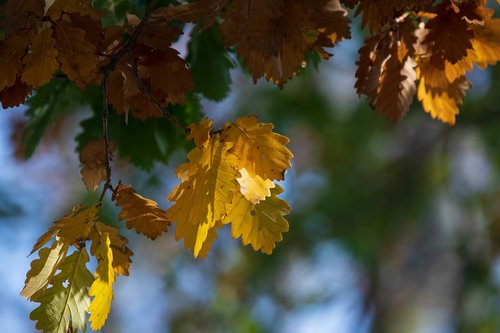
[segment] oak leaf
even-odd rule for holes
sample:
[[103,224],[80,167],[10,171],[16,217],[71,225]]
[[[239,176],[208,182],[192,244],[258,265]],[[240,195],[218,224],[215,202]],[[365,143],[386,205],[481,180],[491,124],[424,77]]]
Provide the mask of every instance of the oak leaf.
[[432,55],[433,61],[446,60],[453,64],[467,55],[467,50],[472,48],[472,41],[474,34],[468,23],[462,19],[462,15],[456,12],[451,5],[448,5],[448,1],[444,1],[438,8],[437,16],[429,21],[426,25],[429,32],[424,41],[432,50]]
[[34,260],[31,264],[31,269],[27,272],[25,286],[21,292],[21,296],[25,297],[26,299],[31,300],[34,295],[41,290],[45,289],[55,274],[59,266],[65,258],[69,245],[59,241],[54,242],[50,248],[42,248],[39,252],[39,259]]
[[0,42],[0,74],[0,91],[7,87],[13,86],[15,84],[17,77],[20,73],[22,68],[22,59],[24,56],[30,39],[33,32],[24,30],[13,34],[7,39]]
[[[86,187],[90,191],[95,191],[99,186],[100,182],[107,179],[105,148],[106,146],[104,140],[100,140],[98,141],[91,141],[84,147],[80,153],[80,161],[83,165],[81,171],[82,179]],[[108,152],[111,156],[111,151],[113,150],[113,146],[111,142],[108,147],[109,151]]]
[[45,1],[43,0],[7,0],[0,8],[0,17],[3,17],[0,21],[0,30],[4,30],[6,37],[8,37],[22,29],[29,29],[37,25],[41,20],[44,13]]
[[111,302],[113,298],[113,291],[112,286],[115,281],[115,274],[113,266],[113,253],[110,240],[108,234],[104,233],[95,254],[98,260],[97,268],[94,274],[95,279],[90,288],[88,294],[89,296],[94,297],[88,309],[90,315],[89,322],[90,320],[92,330],[98,330],[102,328],[108,316],[110,310]]
[[66,333],[71,329],[74,333],[80,331],[84,332],[86,327],[86,311],[90,303],[90,299],[86,292],[94,280],[93,276],[88,270],[86,266],[89,259],[86,249],[83,247],[64,259],[63,263],[59,266],[60,272],[53,277],[50,281],[51,287],[36,295],[35,301],[41,304],[30,314],[30,320],[37,320],[36,328],[45,332]]
[[6,87],[0,92],[0,101],[5,109],[6,108],[17,106],[23,104],[27,97],[32,93],[33,89],[32,87],[22,82],[18,75],[15,82],[12,86]]
[[292,211],[287,202],[276,196],[284,191],[278,184],[274,189],[271,189],[271,196],[261,201],[256,205],[245,199],[243,195],[236,196],[231,211],[225,219],[223,223],[231,223],[232,237],[235,238],[242,237],[242,241],[244,245],[251,245],[255,252],[259,250],[266,254],[271,254],[277,243],[283,239],[282,233],[287,232],[289,228],[288,222],[282,217]]
[[[233,144],[223,142],[218,135],[210,138],[207,144],[201,149],[197,146],[188,154],[189,162],[179,167],[178,177],[182,179],[180,185],[169,195],[168,200],[176,202],[167,212],[169,220],[177,222],[176,233],[176,239],[185,238],[185,247],[193,249],[195,258],[199,255],[201,250],[209,235],[209,231],[215,227],[217,223],[227,215],[226,206],[231,203],[233,194],[239,191],[236,180],[239,176],[239,172],[234,167],[237,163],[237,157],[228,151]],[[182,170],[192,170],[186,175]]]
[[168,229],[170,225],[170,221],[167,219],[165,211],[159,208],[155,201],[145,198],[140,195],[131,187],[120,184],[116,191],[116,205],[121,207],[122,211],[120,212],[119,219],[126,221],[127,228],[134,229],[137,233],[141,233],[153,240],[155,239]]
[[348,25],[349,21],[342,10],[333,10],[329,8],[330,0],[303,0],[291,2],[284,0],[279,0],[270,2],[266,0],[238,0],[225,12],[224,20],[220,27],[227,46],[237,46],[237,54],[242,60],[243,65],[251,71],[254,81],[261,77],[276,83],[281,87],[296,73],[302,68],[307,52],[316,49],[322,55],[326,57],[330,56],[323,48],[328,47],[333,47],[335,42],[350,37]]
[[163,104],[183,104],[185,101],[185,95],[194,88],[190,73],[184,60],[179,57],[178,51],[170,48],[164,51],[158,50],[154,50],[150,52],[141,54],[136,62],[141,79],[148,80],[152,91],[156,91],[162,93],[160,100]]
[[91,244],[90,253],[95,256],[97,250],[100,245],[103,238],[103,234],[108,234],[113,257],[112,264],[115,274],[128,276],[132,262],[130,257],[133,256],[133,252],[126,246],[128,243],[128,239],[120,234],[118,228],[100,222],[96,222],[93,227],[90,234]]
[[100,21],[104,17],[105,13],[104,11],[95,9],[92,5],[91,0],[55,0],[52,5],[48,9],[46,15],[51,17],[52,20],[59,20],[63,14],[78,14],[88,16],[93,20]]
[[82,88],[94,81],[97,75],[99,60],[96,54],[97,48],[93,43],[87,40],[85,30],[74,26],[71,21],[61,20],[55,26],[56,49],[58,50],[57,58],[61,65],[61,68],[70,80],[74,81],[78,86]]
[[24,68],[22,74],[22,81],[36,88],[40,87],[49,81],[54,76],[54,72],[60,67],[56,59],[58,52],[55,46],[55,41],[52,35],[52,29],[44,29],[34,36],[32,40],[31,52],[26,55],[23,60]]
[[481,68],[486,68],[487,66],[496,64],[500,59],[500,18],[486,18],[483,25],[473,25],[474,35],[474,39],[472,39],[472,43],[474,50],[475,59],[474,60],[477,65]]
[[91,229],[96,221],[98,210],[96,206],[91,206],[91,207],[83,209],[79,207],[75,207],[72,212],[60,220],[56,221],[49,229],[49,230],[40,237],[35,244],[30,254],[32,254],[48,242],[52,237],[56,236],[60,237],[61,241],[70,245],[74,245],[81,241],[88,240]]
[[271,180],[267,179],[262,179],[259,175],[251,176],[245,168],[239,170],[241,176],[237,180],[240,186],[240,191],[243,196],[249,201],[253,204],[256,204],[267,197],[271,195],[271,189],[275,187],[275,184]]
[[251,176],[258,175],[263,179],[278,180],[283,180],[286,169],[291,167],[290,161],[293,156],[289,149],[285,145],[289,142],[288,138],[272,131],[274,124],[266,123],[257,123],[257,116],[247,116],[238,119],[233,123],[226,123],[222,133],[222,139],[226,142],[231,142],[232,146],[229,151],[232,154],[236,155],[238,168],[245,168]]

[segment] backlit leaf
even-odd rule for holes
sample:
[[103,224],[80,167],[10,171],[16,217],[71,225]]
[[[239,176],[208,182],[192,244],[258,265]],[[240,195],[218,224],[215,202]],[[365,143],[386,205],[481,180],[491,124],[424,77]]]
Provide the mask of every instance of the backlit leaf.
[[119,219],[126,221],[127,228],[134,229],[137,233],[141,233],[153,240],[165,232],[170,225],[170,221],[167,219],[165,211],[159,208],[156,202],[141,196],[131,187],[120,184],[116,191],[116,205],[121,207],[122,211],[120,212]]
[[30,300],[35,293],[46,288],[55,274],[57,269],[64,259],[68,250],[69,245],[59,241],[53,243],[52,248],[44,248],[39,251],[39,259],[34,260],[31,264],[31,268],[28,272],[26,276],[25,286],[21,293],[22,296]]
[[86,266],[89,259],[86,249],[84,247],[65,258],[62,264],[59,268],[60,272],[53,277],[50,281],[51,287],[36,295],[35,301],[41,304],[30,315],[30,319],[37,321],[36,328],[45,332],[66,333],[70,330],[75,333],[79,331],[85,332],[86,324],[86,312],[90,303],[90,299],[88,295],[88,289],[94,280],[93,276],[88,270]]
[[[178,177],[182,179],[181,183],[169,196],[168,200],[176,202],[166,213],[171,221],[177,222],[176,239],[185,238],[185,247],[193,249],[195,258],[199,255],[204,243],[209,235],[209,230],[215,227],[218,222],[227,215],[226,205],[231,203],[234,193],[239,191],[236,180],[239,176],[239,172],[233,167],[237,162],[237,157],[228,152],[232,145],[221,140],[219,136],[211,137],[204,148],[195,147],[188,155],[189,161],[186,165],[179,167]],[[186,179],[183,170],[190,167],[193,172]]]
[[272,131],[274,126],[269,123],[257,123],[257,118],[254,116],[248,116],[237,119],[235,123],[226,123],[223,131],[222,137],[225,142],[231,142],[232,146],[229,151],[238,157],[237,165],[241,168],[245,168],[250,175],[257,175],[264,179],[279,180],[283,180],[286,169],[291,167],[290,161],[293,156],[289,149],[285,145],[289,142],[288,138]]
[[107,233],[104,233],[95,254],[98,260],[97,268],[94,274],[95,279],[90,288],[88,295],[94,297],[88,309],[90,315],[89,322],[90,320],[92,330],[98,330],[102,328],[108,316],[110,310],[111,302],[113,298],[113,291],[112,286],[115,281],[115,274],[113,266],[113,254],[109,237]]
[[249,201],[242,195],[235,197],[233,206],[229,214],[226,218],[223,223],[232,223],[232,238],[242,237],[242,241],[244,245],[251,245],[255,252],[259,250],[267,254],[271,254],[277,243],[283,239],[282,233],[287,232],[289,228],[288,222],[283,216],[289,214],[291,209],[287,202],[277,197],[283,190],[280,186],[276,185],[271,191],[271,196],[255,205]]

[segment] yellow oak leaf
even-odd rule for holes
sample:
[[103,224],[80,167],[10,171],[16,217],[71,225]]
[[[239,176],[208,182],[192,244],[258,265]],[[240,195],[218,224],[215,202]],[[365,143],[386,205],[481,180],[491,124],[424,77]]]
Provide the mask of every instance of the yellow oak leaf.
[[131,257],[134,253],[126,246],[128,243],[128,239],[120,234],[118,229],[113,226],[105,224],[101,222],[96,222],[94,225],[90,234],[91,244],[90,253],[95,256],[97,250],[101,243],[104,234],[107,234],[109,238],[113,257],[112,264],[115,274],[128,276],[131,265]]
[[29,300],[38,292],[46,288],[60,265],[64,259],[68,250],[69,245],[59,241],[57,241],[52,244],[51,248],[42,248],[39,252],[39,259],[35,260],[31,263],[31,267],[26,276],[25,286],[21,292],[22,296]]
[[93,276],[88,270],[86,265],[90,259],[84,246],[64,259],[61,265],[58,267],[60,271],[49,281],[51,287],[44,290],[40,293],[36,294],[34,300],[40,304],[30,315],[30,320],[37,320],[36,328],[45,332],[66,333],[69,331],[76,332],[80,331],[85,332],[86,328],[86,311],[90,303],[90,299],[87,293],[88,289],[94,280]]
[[252,175],[257,175],[264,179],[279,180],[283,180],[286,169],[291,167],[290,161],[293,156],[289,149],[285,145],[289,142],[288,138],[272,131],[274,124],[266,123],[257,123],[256,116],[248,116],[237,119],[235,123],[226,123],[222,133],[222,139],[233,144],[229,152],[237,156],[237,163],[238,169],[244,168]]
[[230,212],[223,222],[225,224],[232,223],[232,238],[242,237],[242,241],[244,245],[251,245],[255,252],[259,250],[266,254],[271,254],[277,243],[283,239],[282,233],[287,232],[289,228],[288,222],[283,216],[288,214],[291,210],[287,202],[277,197],[283,190],[278,184],[271,192],[271,196],[261,201],[257,205],[253,204],[242,195],[236,196]]
[[121,184],[117,187],[116,196],[116,205],[122,207],[122,210],[119,215],[119,219],[126,221],[127,228],[134,229],[137,233],[141,233],[153,240],[155,239],[168,229],[170,222],[167,218],[165,211],[159,208],[155,201],[145,198],[138,194],[132,187],[128,187]]
[[274,188],[275,184],[269,179],[263,180],[259,175],[251,176],[245,168],[239,170],[241,177],[236,179],[240,186],[240,191],[243,196],[249,201],[253,204],[257,204],[260,201],[271,195],[270,189]]
[[500,59],[500,18],[486,18],[483,25],[475,25],[473,26],[475,36],[472,40],[472,44],[474,49],[475,61],[480,68],[486,68],[487,66],[496,64]]
[[23,60],[24,68],[22,74],[22,81],[36,88],[40,87],[49,81],[54,76],[54,72],[60,67],[56,59],[58,52],[55,46],[55,41],[52,35],[52,29],[44,29],[37,34],[32,40],[31,52],[26,55]]
[[88,293],[89,296],[94,297],[88,309],[90,316],[89,320],[93,330],[98,330],[102,328],[108,316],[110,310],[111,302],[113,298],[113,291],[112,286],[115,281],[115,275],[113,265],[113,251],[112,251],[110,239],[107,233],[103,233],[100,244],[96,250],[96,255],[98,262],[96,270],[94,274],[95,278],[96,278],[92,284]]
[[464,90],[469,88],[471,86],[464,76],[459,78],[441,90],[437,90],[427,85],[427,79],[421,76],[418,88],[418,98],[422,103],[424,110],[430,114],[432,118],[440,120],[451,125],[454,125],[456,121],[456,116],[459,112],[459,107],[462,103],[462,98],[464,95]]
[[213,121],[209,119],[205,118],[198,124],[193,124],[189,126],[190,133],[189,131],[188,139],[194,139],[196,145],[201,148],[206,142],[208,142],[210,136],[210,132],[212,127]]
[[176,203],[166,212],[169,220],[177,222],[176,233],[176,239],[185,238],[185,246],[193,249],[195,258],[199,255],[204,244],[209,236],[209,231],[216,226],[217,222],[226,216],[226,206],[231,203],[234,194],[239,192],[236,180],[240,175],[234,167],[237,163],[237,157],[228,152],[232,145],[221,140],[218,134],[209,139],[208,143],[202,149],[195,147],[188,155],[190,162],[182,168],[191,170],[192,174],[185,179],[181,178],[186,174],[177,175],[181,180],[181,184],[171,192],[168,199]]
[[[83,167],[81,170],[82,179],[86,187],[90,191],[95,191],[99,186],[100,182],[106,180],[107,174],[105,163],[105,142],[102,138],[102,140],[88,142],[81,152],[79,157]],[[108,147],[109,151],[108,152],[111,156],[111,151],[113,150],[113,146],[111,142]]]
[[40,237],[35,244],[30,254],[36,251],[48,242],[52,237],[56,236],[60,237],[61,241],[70,245],[74,245],[81,241],[87,240],[92,227],[96,221],[98,209],[95,205],[85,209],[81,209],[78,207],[73,208],[73,211],[60,220],[56,221],[49,229],[49,230]]

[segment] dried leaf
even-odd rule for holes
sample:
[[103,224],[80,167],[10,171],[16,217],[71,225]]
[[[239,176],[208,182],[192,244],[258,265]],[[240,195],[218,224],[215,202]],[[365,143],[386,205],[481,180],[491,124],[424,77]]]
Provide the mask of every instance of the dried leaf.
[[[83,149],[80,153],[80,161],[83,165],[81,171],[82,179],[86,187],[90,191],[95,191],[99,186],[100,182],[106,180],[107,177],[105,157],[105,140],[100,140],[98,141],[90,141]],[[110,156],[113,149],[112,142],[108,147]]]
[[23,60],[24,68],[22,74],[22,81],[36,88],[40,87],[49,81],[54,75],[54,72],[60,67],[56,59],[58,52],[55,46],[55,41],[52,35],[51,29],[44,29],[33,38],[31,52],[27,54]]
[[132,187],[128,187],[120,184],[116,191],[116,205],[122,207],[122,211],[120,212],[119,219],[126,221],[127,228],[134,229],[137,233],[141,233],[153,240],[155,239],[168,229],[170,222],[166,216],[166,212],[159,208],[156,202],[143,197],[137,193]]

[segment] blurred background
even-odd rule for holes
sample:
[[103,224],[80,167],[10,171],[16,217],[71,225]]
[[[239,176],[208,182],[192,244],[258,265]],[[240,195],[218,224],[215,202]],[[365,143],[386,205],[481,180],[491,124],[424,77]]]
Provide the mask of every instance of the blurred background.
[[[241,115],[256,114],[262,122],[274,122],[277,131],[291,138],[289,146],[294,154],[293,167],[287,174],[282,197],[292,205],[294,211],[288,216],[290,230],[271,256],[257,253],[230,237],[230,231],[224,228],[206,260],[194,260],[181,242],[174,242],[174,228],[154,243],[125,229],[117,220],[117,210],[109,204],[103,208],[101,217],[105,222],[119,226],[130,241],[130,247],[134,252],[131,276],[117,278],[111,314],[102,332],[249,332],[305,333],[314,332],[357,333],[403,333],[500,332],[500,85],[500,67],[473,71],[469,77],[473,87],[467,94],[456,125],[452,127],[431,119],[416,102],[401,123],[392,124],[371,110],[354,94],[355,63],[363,35],[354,23],[352,39],[341,43],[333,49],[334,59],[319,64],[317,71],[310,62],[301,76],[293,79],[282,91],[264,81],[256,85],[239,67],[231,71],[232,87],[228,97],[219,104],[200,98],[202,112],[220,125]],[[34,322],[29,320],[29,313],[37,306],[19,296],[30,263],[37,255],[26,258],[36,238],[55,220],[63,216],[76,204],[94,202],[98,194],[87,193],[81,181],[75,137],[94,115],[91,108],[83,102],[64,105],[70,111],[52,118],[37,150],[28,162],[24,160],[20,134],[27,123],[26,106],[0,112],[0,272],[0,332],[34,332]],[[165,163],[152,163],[137,169],[125,158],[115,158],[113,178],[135,186],[140,193],[168,207],[165,197],[177,183],[174,168],[185,159],[185,149],[170,149]],[[139,147],[142,154],[148,156],[147,131],[131,139],[123,136],[126,145]],[[186,54],[187,33],[176,45],[181,53]]]

